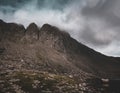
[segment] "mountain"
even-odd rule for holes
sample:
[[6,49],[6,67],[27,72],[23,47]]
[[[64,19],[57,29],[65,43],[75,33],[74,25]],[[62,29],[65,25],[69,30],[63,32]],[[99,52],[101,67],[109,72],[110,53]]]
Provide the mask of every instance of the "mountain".
[[[102,54],[82,44],[71,37],[67,32],[63,31],[56,27],[49,24],[45,24],[41,27],[39,27],[34,23],[32,23],[25,29],[23,25],[18,24],[14,23],[7,23],[1,20],[0,21],[0,68],[2,77],[0,77],[0,80],[4,86],[0,85],[0,89],[5,88],[5,89],[0,93],[5,93],[9,91],[15,91],[16,88],[18,92],[18,90],[16,87],[19,87],[21,91],[30,91],[31,87],[30,85],[33,79],[35,79],[35,80],[39,78],[40,79],[35,82],[39,85],[38,83],[43,82],[48,84],[50,88],[51,88],[48,82],[47,81],[53,82],[56,84],[58,84],[62,82],[67,79],[66,83],[69,83],[69,85],[75,87],[73,88],[74,92],[68,92],[71,93],[80,93],[76,91],[82,91],[83,91],[83,88],[81,84],[79,88],[79,90],[76,90],[75,86],[76,82],[81,82],[84,86],[83,81],[84,81],[88,78],[103,78],[116,79],[120,78],[120,58],[118,57],[110,57]],[[39,93],[37,92],[39,89],[43,90],[48,88],[40,89],[42,88],[32,89],[30,93]],[[5,87],[6,87],[6,77],[13,85],[7,83],[7,86],[12,90],[8,90]],[[51,91],[50,93],[64,93],[62,88],[61,92],[56,92],[52,90]],[[29,84],[27,88],[24,85]],[[41,90],[41,93],[47,93],[49,92],[42,92]],[[54,87],[54,89],[59,90],[61,89],[56,89],[56,87]],[[26,83],[22,81],[27,80]],[[66,85],[63,84],[65,88]],[[20,88],[21,85],[23,89]],[[13,86],[16,86],[15,89]],[[47,75],[47,79],[45,79],[46,77]],[[42,81],[40,78],[42,77]],[[9,93],[13,93],[15,92],[11,92]],[[16,83],[15,82],[17,82],[17,86]],[[72,89],[71,86],[70,89]],[[27,79],[25,78],[28,77]],[[52,84],[54,83],[49,83]],[[67,88],[69,87],[68,85]],[[88,90],[91,91],[93,90]],[[22,93],[24,92],[19,92]]]

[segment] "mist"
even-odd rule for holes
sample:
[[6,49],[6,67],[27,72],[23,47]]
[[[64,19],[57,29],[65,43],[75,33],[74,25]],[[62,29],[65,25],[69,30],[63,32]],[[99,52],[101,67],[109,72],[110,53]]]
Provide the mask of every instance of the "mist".
[[120,5],[119,7],[120,1],[118,0],[69,0],[4,0],[0,0],[0,19],[2,19],[7,22],[15,22],[21,24],[23,24],[26,28],[30,23],[35,22],[40,28],[43,24],[48,23],[68,32],[74,38],[86,45],[104,54],[106,54],[110,56],[120,56],[120,36],[119,38],[120,30]]

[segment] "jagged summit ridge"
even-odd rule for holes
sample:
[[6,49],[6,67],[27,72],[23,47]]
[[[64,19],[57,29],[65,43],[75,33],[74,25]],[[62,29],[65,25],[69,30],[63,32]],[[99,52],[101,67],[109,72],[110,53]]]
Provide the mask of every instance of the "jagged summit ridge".
[[57,27],[53,26],[52,26],[49,24],[44,24],[41,28],[34,23],[29,24],[29,25],[25,30],[25,27],[23,25],[14,23],[7,23],[2,20],[0,20],[0,32],[2,36],[4,31],[4,33],[9,33],[13,35],[16,35],[14,34],[19,33],[18,36],[20,35],[20,34],[24,36],[25,35],[27,39],[32,40],[38,40],[40,37],[40,35],[42,39],[44,33],[44,38],[49,38],[52,34],[52,37],[59,37],[66,36],[70,36],[67,32],[63,31],[60,31]]

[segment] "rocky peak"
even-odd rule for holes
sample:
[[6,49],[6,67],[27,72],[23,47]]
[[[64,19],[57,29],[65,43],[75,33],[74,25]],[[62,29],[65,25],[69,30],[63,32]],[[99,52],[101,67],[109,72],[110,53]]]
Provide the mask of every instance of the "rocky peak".
[[42,40],[43,41],[46,43],[49,43],[47,44],[55,48],[60,51],[65,51],[65,47],[64,44],[66,41],[66,40],[70,38],[70,35],[66,32],[61,30],[54,26],[52,26],[48,24],[45,24],[41,27],[40,32],[40,37]]
[[44,24],[41,28],[42,31],[46,31],[51,29],[52,27],[52,26],[48,24]]
[[45,33],[54,35],[55,36],[70,36],[69,33],[66,32],[61,30],[54,26],[52,26],[48,24],[44,24],[41,28],[40,31]]
[[6,30],[10,30],[7,32],[12,31],[16,31],[25,30],[24,26],[20,24],[12,23],[7,23],[0,19],[0,26],[1,30],[8,31]]
[[36,32],[37,29],[38,31],[38,27],[35,23],[31,23],[27,28],[26,31],[30,31],[27,33],[31,33],[32,34]]
[[39,28],[35,23],[31,23],[27,28],[26,31],[26,35],[28,38],[35,39],[39,39]]
[[12,40],[12,41],[16,39],[16,40],[21,38],[23,35],[25,30],[24,26],[19,24],[13,23],[7,23],[2,20],[0,20],[0,39],[2,40],[3,39]]
[[40,37],[42,37],[47,40],[48,39],[53,41],[60,42],[64,41],[66,39],[70,38],[70,37],[69,33],[66,32],[61,30],[54,26],[52,26],[48,24],[45,24],[41,27],[40,32]]

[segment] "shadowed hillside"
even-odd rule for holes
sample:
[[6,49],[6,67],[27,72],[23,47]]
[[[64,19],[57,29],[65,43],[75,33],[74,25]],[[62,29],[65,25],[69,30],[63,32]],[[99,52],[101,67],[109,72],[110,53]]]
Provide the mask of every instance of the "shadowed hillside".
[[[94,77],[95,78],[105,78],[116,79],[120,78],[120,58],[110,57],[104,55],[91,49],[88,47],[80,43],[71,37],[68,33],[48,24],[44,24],[42,27],[38,27],[35,23],[32,23],[25,29],[23,25],[21,25],[14,23],[7,23],[1,20],[0,21],[0,70],[1,70],[0,74],[4,76],[0,76],[0,80],[1,80],[0,86],[1,93],[4,93],[10,90],[5,89],[2,91],[1,89],[7,87],[11,88],[12,93],[18,93],[13,90],[17,89],[16,87],[14,88],[13,86],[18,86],[20,89],[20,91],[30,91],[29,88],[33,87],[29,85],[28,88],[25,88],[26,84],[30,83],[31,85],[34,80],[37,80],[42,83],[44,87],[49,87],[48,90],[53,91],[57,90],[57,88],[52,86],[56,86],[61,82],[65,82],[63,78],[68,79],[68,81],[64,84],[62,85],[64,89],[61,89],[61,92],[53,92],[56,93],[64,93],[65,86],[69,87],[68,90],[76,90],[73,92],[65,92],[66,93],[80,93],[76,91],[86,91],[86,90],[82,89],[84,84],[78,87],[79,83],[82,84],[86,79]],[[43,88],[39,88],[40,84],[39,83],[37,89],[30,90],[32,91],[28,93],[38,93],[39,90],[42,93],[54,93],[52,92],[44,92],[40,89],[47,91],[47,90]],[[6,80],[8,74],[8,79],[13,84],[9,84],[10,82],[6,85],[5,86],[5,82]],[[74,87],[70,87],[65,84],[67,83],[71,86],[73,86]],[[47,81],[53,82],[49,85]],[[15,79],[15,83],[10,80]],[[43,82],[44,84],[45,82],[48,86],[44,86]],[[94,90],[88,89],[87,91],[92,91]],[[38,74],[41,73],[40,75],[32,75],[34,74]],[[49,77],[48,80],[46,79],[44,78]],[[60,77],[61,80],[57,81]],[[25,73],[26,77],[23,77]],[[25,83],[25,84],[21,84],[21,82]],[[24,78],[26,82],[22,82],[24,81]],[[21,92],[19,93],[23,93],[25,92]],[[58,87],[60,88],[59,84]],[[16,81],[17,78],[18,81]],[[21,76],[16,76],[19,75]],[[27,79],[25,78],[28,77]],[[19,87],[21,86],[22,88]]]

